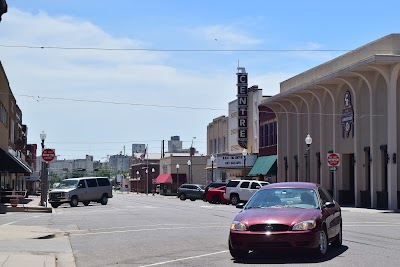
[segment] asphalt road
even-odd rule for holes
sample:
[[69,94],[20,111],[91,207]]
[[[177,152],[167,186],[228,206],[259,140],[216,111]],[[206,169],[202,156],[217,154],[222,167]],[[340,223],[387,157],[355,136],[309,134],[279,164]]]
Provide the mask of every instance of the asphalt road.
[[286,252],[282,253],[252,253],[244,262],[237,262],[230,256],[227,243],[230,223],[232,219],[239,210],[231,205],[214,205],[199,200],[193,201],[181,201],[174,197],[168,197],[125,193],[115,195],[106,206],[94,203],[86,207],[81,204],[74,209],[65,204],[54,210],[54,213],[37,215],[22,213],[5,214],[0,217],[0,224],[11,223],[15,225],[43,225],[68,235],[77,266],[82,267],[103,266],[230,266],[246,264],[246,266],[259,266],[267,264],[271,266],[342,266],[397,266],[400,261],[400,213],[386,213],[381,211],[361,209],[343,208],[343,245],[341,249],[331,248],[325,260],[314,260],[310,254]]

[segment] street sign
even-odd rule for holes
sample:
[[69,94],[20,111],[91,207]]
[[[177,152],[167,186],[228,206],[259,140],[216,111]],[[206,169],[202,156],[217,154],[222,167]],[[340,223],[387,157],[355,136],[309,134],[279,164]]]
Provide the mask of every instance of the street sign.
[[54,149],[44,149],[42,153],[42,159],[47,162],[51,162],[55,157],[55,153]]
[[337,153],[328,153],[327,156],[327,162],[328,166],[333,167],[341,166],[340,165],[340,155]]
[[336,165],[335,167],[331,167],[328,169],[332,172],[336,171],[337,169]]

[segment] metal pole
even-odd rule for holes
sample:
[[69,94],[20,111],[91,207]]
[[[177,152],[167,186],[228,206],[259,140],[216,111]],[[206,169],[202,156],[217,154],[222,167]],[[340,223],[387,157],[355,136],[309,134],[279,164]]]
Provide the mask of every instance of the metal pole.
[[307,182],[310,182],[310,145],[307,145]]
[[178,194],[178,189],[179,185],[178,187],[179,175],[179,168],[177,168],[177,192]]
[[214,182],[213,177],[213,161],[211,161],[212,165],[211,176],[211,182]]
[[243,179],[245,180],[246,177],[245,172],[246,158],[245,154],[243,157],[244,157],[243,160],[244,164],[243,165]]
[[189,167],[189,183],[193,183],[192,180],[192,163],[193,165],[192,157],[192,148],[190,148],[190,161],[191,163]]
[[41,184],[40,188],[41,192],[40,199],[40,204],[38,205],[43,206],[44,206],[45,199],[44,195],[45,185],[44,187],[45,181],[44,177],[45,169],[45,161],[42,161],[41,166]]

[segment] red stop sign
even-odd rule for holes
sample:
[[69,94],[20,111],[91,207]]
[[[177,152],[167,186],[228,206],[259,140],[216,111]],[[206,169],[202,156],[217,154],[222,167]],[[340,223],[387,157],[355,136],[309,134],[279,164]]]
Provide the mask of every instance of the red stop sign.
[[51,162],[50,161],[54,160],[55,156],[55,151],[52,149],[44,149],[42,153],[42,159],[47,162]]
[[328,153],[327,156],[327,160],[328,166],[340,166],[340,158],[339,154],[335,153]]

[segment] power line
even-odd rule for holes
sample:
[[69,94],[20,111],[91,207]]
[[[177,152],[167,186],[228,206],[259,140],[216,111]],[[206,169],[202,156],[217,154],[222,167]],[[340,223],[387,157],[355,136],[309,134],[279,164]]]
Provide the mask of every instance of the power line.
[[[9,48],[15,48],[38,49],[69,50],[83,50],[106,51],[137,51],[160,52],[349,52],[353,50],[347,49],[169,49],[147,48],[119,48],[85,47],[77,47],[55,46],[45,46],[23,45],[10,45],[0,44],[0,47]],[[386,49],[377,49],[373,51],[389,51]]]

